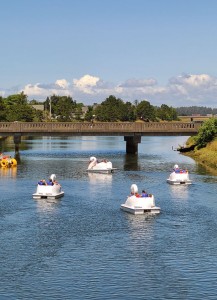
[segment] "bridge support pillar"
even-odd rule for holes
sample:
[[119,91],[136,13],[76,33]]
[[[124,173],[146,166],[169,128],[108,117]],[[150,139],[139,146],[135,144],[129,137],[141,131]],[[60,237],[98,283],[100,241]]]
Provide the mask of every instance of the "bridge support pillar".
[[135,135],[133,136],[124,136],[124,141],[126,141],[126,153],[131,154],[137,154],[138,152],[138,143],[141,143],[141,135]]
[[21,142],[21,134],[15,134],[14,137],[15,151],[15,156],[18,152],[19,154],[19,145]]

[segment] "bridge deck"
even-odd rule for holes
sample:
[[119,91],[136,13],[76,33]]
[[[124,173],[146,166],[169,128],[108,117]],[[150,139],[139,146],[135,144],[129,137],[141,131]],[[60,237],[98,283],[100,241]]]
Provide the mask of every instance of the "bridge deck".
[[60,123],[54,122],[43,123],[35,122],[0,122],[0,135],[3,136],[14,135],[18,134],[23,136],[26,135],[46,135],[44,136],[53,135],[93,135],[118,136],[131,136],[137,134],[142,136],[149,135],[184,135],[188,136],[197,134],[198,130],[201,125],[196,123],[188,122],[150,122],[144,123],[140,122],[136,123],[132,122],[110,123],[78,123],[64,122]]

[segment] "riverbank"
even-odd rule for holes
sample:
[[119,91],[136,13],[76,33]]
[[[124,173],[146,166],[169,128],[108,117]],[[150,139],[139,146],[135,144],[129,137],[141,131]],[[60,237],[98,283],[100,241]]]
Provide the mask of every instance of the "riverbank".
[[194,150],[182,153],[184,155],[188,156],[192,158],[199,163],[210,169],[211,169],[216,172],[217,172],[217,139],[215,139],[215,140],[207,144],[207,146],[198,150],[196,149],[194,149]]

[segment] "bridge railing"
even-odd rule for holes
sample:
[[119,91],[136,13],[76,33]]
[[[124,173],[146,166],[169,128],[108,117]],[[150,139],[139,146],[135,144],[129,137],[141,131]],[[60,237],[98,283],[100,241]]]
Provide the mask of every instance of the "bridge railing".
[[190,123],[182,122],[136,122],[122,122],[118,123],[114,122],[109,123],[78,123],[64,122],[60,123],[50,122],[43,123],[39,122],[0,122],[0,133],[14,133],[12,134],[19,133],[23,134],[30,133],[56,133],[88,133],[121,133],[126,132],[133,133],[158,132],[187,132],[196,133],[201,125],[196,123],[188,122]]

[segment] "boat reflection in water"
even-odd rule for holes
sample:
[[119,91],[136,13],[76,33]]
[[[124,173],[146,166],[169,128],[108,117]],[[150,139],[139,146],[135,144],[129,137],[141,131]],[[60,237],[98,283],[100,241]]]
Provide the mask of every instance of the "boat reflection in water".
[[59,205],[61,201],[61,198],[57,199],[34,199],[34,200],[37,204],[37,211],[40,213],[48,213],[46,212],[54,213]]
[[102,183],[111,184],[112,180],[112,176],[113,177],[111,173],[110,174],[96,173],[88,173],[88,176],[90,180],[91,185],[92,184],[97,184]]
[[134,256],[134,258],[141,258],[141,254],[144,253],[149,253],[151,250],[152,244],[155,239],[155,232],[156,214],[142,214],[137,215],[129,214],[123,214],[123,216],[126,221],[129,234],[129,238],[131,242],[130,242],[128,250],[132,252]]
[[0,168],[0,177],[15,178],[17,177],[17,167],[14,167],[10,168]]
[[189,188],[191,188],[187,185],[169,185],[169,190],[171,197],[175,199],[179,199],[188,200],[189,194]]
[[113,176],[110,172],[110,174],[94,173],[88,173],[89,181],[89,192],[92,198],[93,197],[97,197],[97,200],[99,197],[103,197],[102,195],[104,194],[105,186],[107,190],[107,196],[111,194],[112,192],[112,184]]

